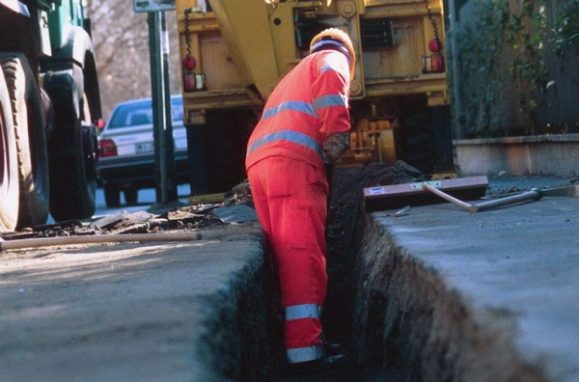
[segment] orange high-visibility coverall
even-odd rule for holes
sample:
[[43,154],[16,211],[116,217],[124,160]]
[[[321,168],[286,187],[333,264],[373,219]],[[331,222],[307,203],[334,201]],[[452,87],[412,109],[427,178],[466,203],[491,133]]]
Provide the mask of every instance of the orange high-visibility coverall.
[[285,315],[284,333],[287,359],[291,363],[303,362],[322,358],[325,354],[322,342],[321,307],[326,295],[327,282],[325,252],[325,230],[327,215],[328,184],[322,154],[323,143],[330,134],[349,132],[350,124],[347,98],[350,78],[348,58],[344,54],[331,50],[323,50],[306,57],[280,81],[267,101],[261,119],[250,138],[247,149],[246,166],[257,215],[271,244],[279,274],[281,290],[281,300]]

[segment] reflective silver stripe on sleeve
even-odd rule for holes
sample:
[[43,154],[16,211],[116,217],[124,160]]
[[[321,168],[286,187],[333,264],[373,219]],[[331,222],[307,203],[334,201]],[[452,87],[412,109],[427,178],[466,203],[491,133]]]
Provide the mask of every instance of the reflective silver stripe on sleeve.
[[333,66],[329,64],[324,64],[320,69],[320,73],[323,73],[330,70],[338,72],[339,70]]
[[301,112],[314,117],[317,117],[317,114],[313,106],[309,103],[301,101],[288,101],[280,104],[274,107],[272,107],[264,111],[262,118],[263,119],[269,118],[274,116],[281,112],[288,110]]
[[349,74],[349,68],[347,64],[345,65],[341,62],[335,59],[325,61],[320,68],[320,74],[323,74],[328,71],[332,71],[344,76]]
[[326,63],[320,67],[320,74],[322,74],[328,71],[331,71],[343,74],[343,68],[336,63]]
[[305,362],[314,360],[319,359],[325,356],[325,352],[322,345],[313,345],[313,346],[297,348],[287,349],[286,351],[286,355],[289,363],[294,363]]
[[260,138],[255,141],[248,147],[247,151],[247,155],[249,155],[254,151],[264,145],[278,141],[288,141],[305,147],[315,152],[318,156],[322,157],[322,150],[319,144],[312,138],[302,133],[295,131],[287,130],[284,130],[269,134],[268,134]]
[[315,99],[313,103],[316,110],[329,107],[335,106],[339,106],[346,107],[347,105],[347,100],[343,95],[339,94],[333,94],[331,95],[323,96]]
[[287,321],[307,318],[311,318],[320,319],[321,315],[321,306],[314,304],[302,304],[300,305],[289,306],[285,308],[285,320]]

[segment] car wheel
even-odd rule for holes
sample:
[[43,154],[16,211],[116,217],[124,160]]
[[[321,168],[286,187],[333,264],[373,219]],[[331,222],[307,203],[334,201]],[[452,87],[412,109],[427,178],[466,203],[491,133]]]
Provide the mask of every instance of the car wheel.
[[123,191],[124,193],[125,200],[127,205],[132,206],[133,206],[137,205],[138,201],[138,189],[134,187],[129,187],[131,188],[128,188]]
[[120,206],[120,190],[117,188],[113,186],[105,186],[104,189],[105,202],[107,207],[110,208],[116,208]]

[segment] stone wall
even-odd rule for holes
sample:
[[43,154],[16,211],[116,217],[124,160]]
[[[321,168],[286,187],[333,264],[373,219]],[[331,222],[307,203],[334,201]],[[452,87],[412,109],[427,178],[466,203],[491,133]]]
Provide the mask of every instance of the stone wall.
[[516,176],[533,175],[545,175],[565,177],[576,177],[579,173],[579,134],[568,134],[564,135],[550,135],[519,137],[460,140],[455,140],[456,162],[458,173],[463,176],[480,175],[491,175],[504,174]]

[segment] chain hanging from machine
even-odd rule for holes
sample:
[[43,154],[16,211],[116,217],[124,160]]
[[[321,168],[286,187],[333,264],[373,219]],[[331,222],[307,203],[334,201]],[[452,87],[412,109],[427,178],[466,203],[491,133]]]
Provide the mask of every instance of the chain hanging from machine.
[[185,49],[186,53],[183,59],[182,65],[183,75],[183,87],[184,91],[192,91],[197,89],[196,78],[194,71],[197,64],[196,59],[192,56],[192,51],[190,29],[190,22],[191,24],[190,16],[195,9],[189,8],[184,10],[184,16],[185,36],[184,34],[185,42]]
[[429,3],[429,0],[423,0],[424,3],[427,11],[427,14],[430,20],[432,25],[434,38],[439,41],[440,41],[439,37],[438,26],[437,22],[435,18]]
[[444,58],[442,54],[442,42],[440,39],[438,24],[434,14],[430,6],[429,0],[423,0],[427,11],[427,14],[432,26],[434,38],[430,41],[428,45],[431,55],[425,55],[423,59],[423,73],[437,73],[444,72],[445,68]]

